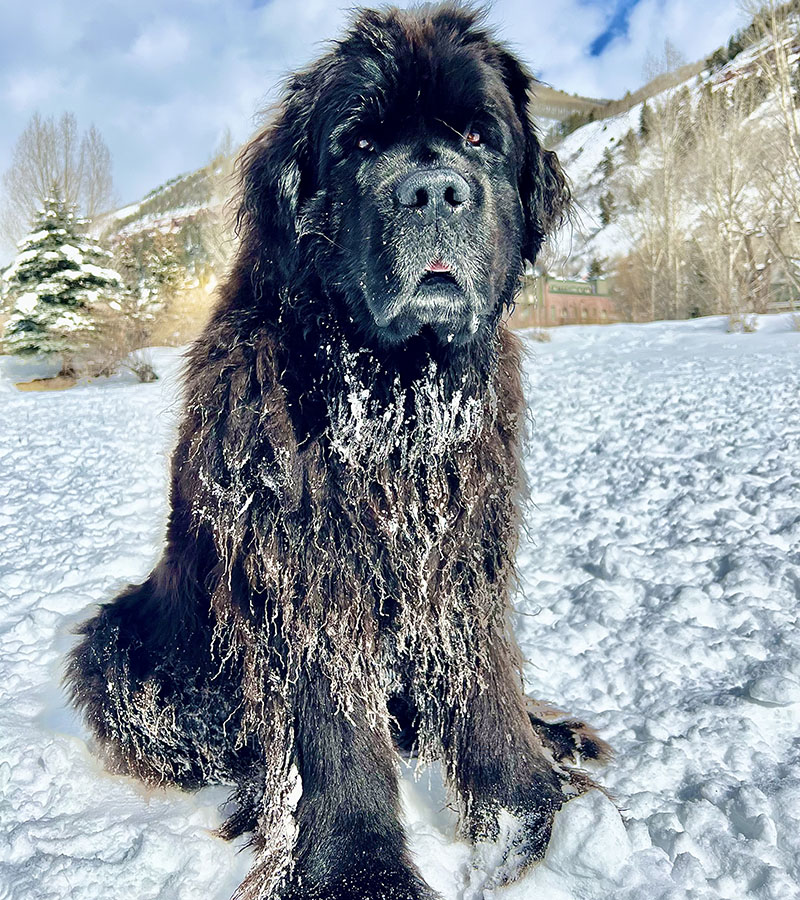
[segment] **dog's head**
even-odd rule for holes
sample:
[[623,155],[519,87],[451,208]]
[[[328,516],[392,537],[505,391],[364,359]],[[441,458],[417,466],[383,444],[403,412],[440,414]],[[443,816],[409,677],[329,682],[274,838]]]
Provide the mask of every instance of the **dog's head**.
[[540,147],[529,113],[529,91],[534,80],[525,67],[481,26],[479,14],[446,4],[408,12],[393,9],[360,12],[345,38],[315,64],[289,81],[280,113],[274,123],[252,142],[243,155],[243,220],[268,258],[261,263],[291,285],[306,267],[313,266],[325,286],[329,302],[340,302],[366,340],[396,346],[425,330],[442,343],[465,344],[495,322],[516,291],[524,260],[533,261],[545,236],[564,213],[570,194],[555,156]]

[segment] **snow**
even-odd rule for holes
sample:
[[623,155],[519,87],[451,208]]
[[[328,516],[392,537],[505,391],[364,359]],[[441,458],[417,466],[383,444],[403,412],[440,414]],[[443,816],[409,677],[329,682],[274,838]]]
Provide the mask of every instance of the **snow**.
[[99,280],[121,284],[122,282],[121,276],[113,269],[102,267],[87,263],[83,263],[80,269],[65,269],[58,273],[65,280],[72,281],[81,279],[88,275]]
[[[643,103],[638,103],[628,110],[615,116],[587,123],[566,136],[555,148],[561,163],[566,169],[571,181],[582,190],[591,185],[599,186],[603,183],[600,167],[606,149],[615,150],[630,129],[638,134]],[[658,102],[658,97],[647,102],[652,106]]]
[[[619,219],[625,217],[619,207],[616,220],[604,227],[600,223],[598,202],[600,195],[613,185],[618,208],[623,199],[616,187],[617,178],[607,178],[602,174],[601,165],[605,151],[611,150],[616,165],[621,166],[621,155],[617,150],[628,130],[638,134],[642,104],[638,103],[629,110],[614,116],[588,123],[568,135],[554,148],[575,193],[575,221],[567,223],[549,242],[558,258],[577,257],[586,269],[591,259],[615,259],[629,252],[632,245],[630,228],[621,226]],[[647,155],[648,149],[644,148],[643,155]],[[658,100],[650,100],[651,105]]]
[[[727,334],[725,318],[639,325],[555,328],[550,344],[529,344],[528,387],[535,427],[526,458],[535,505],[526,513],[527,538],[520,548],[521,584],[515,625],[525,658],[528,691],[592,722],[617,751],[616,761],[595,774],[615,801],[597,791],[572,801],[558,814],[547,859],[520,882],[502,890],[491,885],[499,850],[487,845],[476,851],[454,838],[455,818],[435,768],[415,779],[410,764],[402,763],[402,794],[412,850],[429,884],[447,900],[783,900],[800,896],[800,633],[796,623],[800,575],[800,336],[784,316],[761,317],[755,334]],[[0,898],[14,900],[229,897],[248,869],[250,852],[213,837],[226,791],[215,787],[192,794],[146,790],[131,779],[108,775],[90,751],[84,727],[65,706],[59,687],[60,667],[75,625],[124,584],[144,577],[158,556],[167,514],[167,460],[179,413],[179,351],[156,349],[153,356],[161,381],[144,386],[122,376],[53,394],[16,392],[22,363],[0,357],[4,428],[0,451],[0,641]]]
[[118,230],[116,234],[123,237],[149,230],[156,230],[162,233],[171,233],[177,231],[179,223],[187,219],[212,209],[222,209],[218,204],[193,202],[181,206],[172,208],[167,211],[150,212],[137,218]]
[[21,248],[28,245],[35,244],[49,237],[53,232],[49,230],[43,229],[36,232],[28,234],[18,242],[17,246]]
[[141,202],[135,202],[135,203],[127,205],[112,212],[111,215],[114,219],[120,220],[136,214],[141,206]]
[[28,291],[18,296],[15,306],[15,311],[23,315],[29,315],[33,313],[37,306],[39,301],[39,294],[35,291]]
[[77,266],[80,267],[84,265],[84,257],[82,251],[78,247],[71,244],[63,244],[58,248],[58,252]]
[[[52,325],[53,329],[60,333],[67,333],[71,331],[93,330],[94,326],[86,310],[77,309],[75,310],[65,310],[53,320]],[[94,299],[96,294],[87,291],[88,298]]]

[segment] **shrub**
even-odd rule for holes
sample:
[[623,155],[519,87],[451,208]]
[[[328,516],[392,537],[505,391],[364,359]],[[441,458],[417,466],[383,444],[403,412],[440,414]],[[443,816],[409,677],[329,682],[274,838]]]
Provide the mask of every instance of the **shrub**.
[[735,313],[728,316],[727,333],[753,333],[757,331],[758,325],[758,318],[756,314],[752,313]]
[[140,382],[145,383],[150,383],[158,380],[158,376],[154,368],[151,355],[145,350],[138,350],[128,355],[123,365],[137,377]]

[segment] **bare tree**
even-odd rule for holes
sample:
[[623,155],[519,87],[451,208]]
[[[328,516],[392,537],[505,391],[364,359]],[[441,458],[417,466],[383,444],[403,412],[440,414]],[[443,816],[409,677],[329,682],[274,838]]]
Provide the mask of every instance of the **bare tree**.
[[616,312],[623,321],[639,322],[652,320],[652,297],[649,280],[649,270],[646,259],[641,259],[640,249],[634,246],[629,255],[616,261],[613,285],[613,295]]
[[235,190],[235,182],[234,175],[236,158],[238,150],[234,142],[230,128],[226,127],[213,153],[208,166],[212,189],[212,202],[223,203],[229,199]]
[[97,128],[92,124],[82,138],[80,152],[82,162],[80,199],[85,215],[90,218],[95,218],[98,214],[107,210],[113,199],[113,186],[111,156],[109,149]]
[[734,90],[724,85],[705,94],[698,106],[694,127],[696,146],[692,161],[692,192],[701,218],[694,237],[702,257],[704,281],[714,296],[713,312],[739,316],[754,311],[754,300],[758,293],[754,283],[760,269],[756,255],[762,216],[757,187],[760,159],[766,144],[749,119],[754,107],[749,84],[743,81]]
[[690,199],[686,181],[687,177],[686,159],[688,135],[683,97],[678,93],[668,91],[653,107],[653,116],[649,127],[648,150],[639,167],[630,168],[624,185],[630,212],[620,221],[629,232],[635,250],[627,260],[628,271],[626,281],[629,289],[639,291],[643,295],[629,298],[626,303],[638,315],[651,319],[681,317],[687,313],[686,269],[688,224]]
[[751,312],[766,312],[779,284],[787,296],[800,296],[800,69],[800,24],[797,0],[788,5],[769,0],[765,6],[751,7],[756,50],[740,78],[707,80],[696,104],[687,88],[665,92],[649,109],[646,145],[642,148],[639,169],[631,165],[616,178],[616,189],[626,200],[619,225],[629,230],[632,250],[615,268],[621,312],[632,319],[668,317],[717,312],[731,316],[731,326],[746,328]]
[[233,255],[235,244],[235,207],[236,185],[235,172],[238,149],[234,143],[230,129],[226,127],[207,167],[211,188],[210,215],[202,222],[202,239],[208,253],[211,267],[218,274],[222,273]]
[[65,113],[58,119],[34,113],[14,147],[11,165],[3,175],[4,199],[0,222],[5,237],[14,242],[24,233],[37,212],[55,188],[67,203],[88,218],[93,218],[111,204],[113,191],[110,152],[98,130],[93,125],[81,136],[74,113]]
[[753,15],[753,26],[765,49],[757,60],[757,74],[766,85],[771,98],[769,113],[759,127],[765,138],[759,160],[757,185],[762,195],[764,215],[762,225],[763,233],[777,259],[784,276],[791,285],[795,296],[800,295],[800,236],[797,223],[797,212],[800,208],[800,112],[797,93],[797,55],[800,48],[797,14],[788,4],[780,4],[773,0],[755,3],[748,0],[742,6]]
[[643,75],[646,82],[651,82],[663,75],[668,75],[686,64],[687,60],[670,40],[666,38],[661,53],[656,55],[648,52],[643,65]]

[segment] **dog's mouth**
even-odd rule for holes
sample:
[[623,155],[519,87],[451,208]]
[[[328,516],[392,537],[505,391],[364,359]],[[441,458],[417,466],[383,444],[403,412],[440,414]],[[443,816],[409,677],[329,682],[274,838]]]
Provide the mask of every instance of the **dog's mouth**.
[[420,278],[406,308],[408,317],[418,325],[432,328],[443,341],[452,342],[457,336],[470,333],[474,314],[472,306],[463,285],[447,263],[437,260],[427,266]]
[[436,288],[440,289],[453,288],[460,288],[456,279],[450,272],[438,272],[426,271],[419,283],[418,288]]
[[438,257],[427,265],[417,285],[416,291],[417,295],[424,297],[438,294],[447,296],[456,291],[460,293],[462,289],[449,264]]

